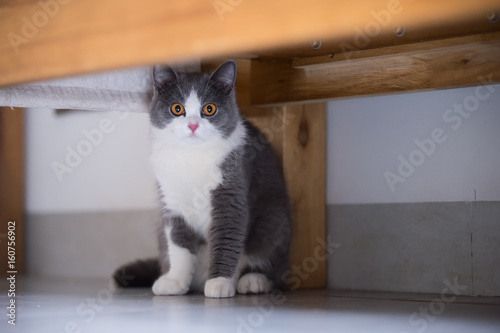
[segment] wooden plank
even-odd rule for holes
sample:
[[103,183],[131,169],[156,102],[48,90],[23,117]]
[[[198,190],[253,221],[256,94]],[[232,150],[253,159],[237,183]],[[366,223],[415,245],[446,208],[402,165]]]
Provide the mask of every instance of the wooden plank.
[[312,0],[305,2],[301,0],[274,1],[262,0],[245,1],[239,0],[203,0],[181,1],[146,0],[122,0],[118,7],[115,0],[39,0],[11,1],[0,3],[0,34],[5,37],[0,39],[0,86],[63,76],[162,62],[171,62],[201,57],[209,57],[242,53],[293,45],[315,39],[336,36],[342,40],[350,40],[355,37],[357,28],[363,29],[376,23],[376,16],[380,18],[380,13],[390,13],[390,24],[381,24],[376,33],[382,35],[393,32],[394,26],[403,25],[410,29],[447,24],[458,26],[474,18],[485,17],[486,13],[500,8],[499,0],[437,0],[359,0],[346,2],[325,0]]
[[24,269],[24,158],[23,154],[24,150],[24,136],[23,109],[0,108],[0,227],[0,252],[2,256],[0,260],[0,275],[5,275],[7,271],[10,271],[7,266],[7,245],[8,221],[15,221],[15,247],[16,251],[15,262],[15,269],[20,275]]
[[444,22],[437,22],[424,26],[416,27],[404,26],[405,30],[403,35],[398,37],[395,33],[397,26],[392,24],[390,25],[393,30],[387,29],[382,30],[374,36],[369,35],[365,32],[370,30],[371,26],[368,22],[363,26],[356,27],[352,35],[348,36],[343,36],[333,35],[321,40],[321,47],[317,49],[312,47],[310,41],[298,44],[291,47],[283,47],[278,49],[266,50],[258,52],[258,58],[263,59],[290,59],[337,55],[347,54],[362,50],[377,49],[387,46],[410,44],[414,44],[422,41],[437,40],[442,40],[448,38],[492,32],[500,30],[500,24],[494,24],[487,19],[486,15],[479,15],[464,21]]
[[[313,66],[304,66],[294,69],[292,61],[272,62],[253,59],[251,105],[277,105],[308,101],[322,101],[335,98],[396,93],[401,92],[479,85],[487,81],[491,83],[500,82],[500,33],[492,33],[486,36],[461,37],[452,41],[447,40],[417,44],[412,47],[401,46],[401,53],[388,53],[383,50],[360,51],[357,59],[331,62],[325,58],[325,62],[312,62]],[[397,47],[389,50],[396,52]]]

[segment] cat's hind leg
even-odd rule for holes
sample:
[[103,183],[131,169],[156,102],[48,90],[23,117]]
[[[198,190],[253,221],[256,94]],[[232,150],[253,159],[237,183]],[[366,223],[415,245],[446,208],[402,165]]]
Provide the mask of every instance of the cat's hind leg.
[[245,274],[240,277],[237,283],[237,290],[239,294],[254,294],[269,293],[272,288],[272,283],[270,279],[266,275],[259,273],[250,272]]

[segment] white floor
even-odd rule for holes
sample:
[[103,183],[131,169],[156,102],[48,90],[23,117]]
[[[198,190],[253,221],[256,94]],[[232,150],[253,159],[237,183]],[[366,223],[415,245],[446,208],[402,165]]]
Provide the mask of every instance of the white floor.
[[[320,291],[302,291],[255,296],[240,296],[230,299],[207,299],[201,295],[192,295],[172,297],[156,297],[147,289],[134,289],[114,291],[103,281],[76,281],[66,282],[30,279],[16,282],[16,326],[8,325],[9,318],[4,315],[0,323],[0,332],[60,333],[65,332],[217,332],[251,333],[256,332],[407,332],[453,332],[500,333],[500,298],[453,297],[449,295],[433,295]],[[1,283],[0,303],[3,310],[9,303],[6,285]]]

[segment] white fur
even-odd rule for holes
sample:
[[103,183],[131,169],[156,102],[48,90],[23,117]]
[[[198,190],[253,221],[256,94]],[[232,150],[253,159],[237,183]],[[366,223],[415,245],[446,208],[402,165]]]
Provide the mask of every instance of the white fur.
[[184,103],[184,105],[187,116],[199,116],[201,113],[202,106],[200,102],[196,92],[192,90]]
[[193,276],[194,270],[195,270],[196,256],[192,254],[186,249],[178,246],[171,241],[171,227],[168,226],[163,229],[168,242],[168,255],[170,266],[169,272],[157,279],[152,288],[155,295],[181,295],[186,293],[189,289]]
[[215,298],[222,298],[233,297],[235,294],[235,288],[233,279],[222,277],[218,277],[210,279],[206,282],[204,292],[206,297]]
[[258,273],[248,273],[239,278],[237,285],[237,289],[238,293],[242,294],[246,294],[250,293],[254,294],[267,293],[271,290],[272,283],[264,274]]
[[[210,193],[222,182],[222,175],[220,165],[229,153],[244,142],[246,132],[241,120],[229,138],[223,138],[219,131],[206,119],[200,117],[201,105],[194,90],[189,96],[185,103],[186,117],[179,117],[175,119],[164,129],[152,128],[152,148],[151,161],[160,189],[165,204],[168,210],[183,217],[200,235],[206,237],[210,226],[212,209]],[[194,123],[200,125],[193,134],[188,125]]]

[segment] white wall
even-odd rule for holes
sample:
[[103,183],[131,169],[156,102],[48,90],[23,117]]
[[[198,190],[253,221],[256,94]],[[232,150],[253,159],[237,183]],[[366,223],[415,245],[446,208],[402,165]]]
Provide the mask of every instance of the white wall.
[[[471,201],[491,201],[500,200],[500,85],[485,86],[459,89],[333,101],[328,104],[327,124],[328,128],[327,203],[332,204]],[[417,166],[403,167],[399,156],[410,163],[410,154]],[[390,179],[396,179],[391,187],[385,176],[386,172],[391,172]],[[414,141],[427,142],[424,149],[418,147]],[[429,143],[436,128],[434,139],[442,143]],[[462,115],[453,111],[463,106]]]
[[[28,213],[84,212],[151,209],[157,206],[156,186],[149,164],[149,118],[147,114],[131,113],[73,111],[57,114],[54,110],[38,109],[28,109],[26,116],[26,187],[26,208]],[[74,151],[79,157],[69,151]]]

